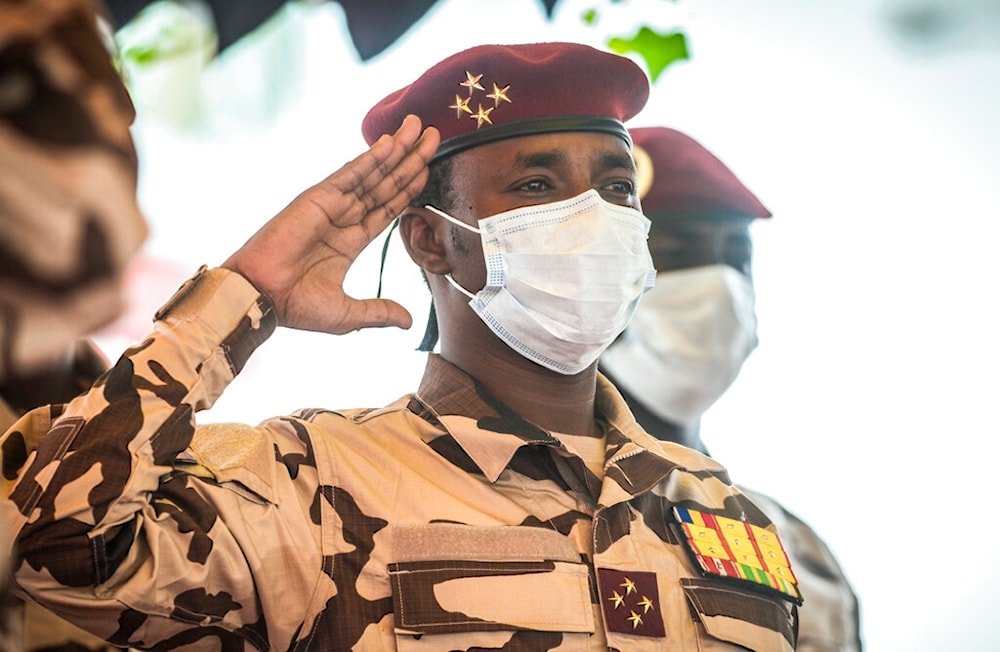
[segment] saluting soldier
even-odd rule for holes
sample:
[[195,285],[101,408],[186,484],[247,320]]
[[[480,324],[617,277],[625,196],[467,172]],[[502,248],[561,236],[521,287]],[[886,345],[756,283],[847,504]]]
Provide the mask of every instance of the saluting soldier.
[[[218,268],[200,270],[158,313],[155,329],[81,399],[23,417],[2,442],[37,442],[0,510],[5,531],[36,544],[17,558],[16,577],[21,590],[114,643],[142,648],[438,650],[470,649],[793,650],[800,591],[772,522],[730,482],[724,467],[695,451],[650,437],[636,422],[614,387],[596,371],[599,355],[621,333],[655,275],[646,241],[650,222],[641,214],[629,134],[623,125],[648,99],[645,74],[628,59],[569,42],[477,47],[452,55],[373,107],[362,124],[370,149],[292,202]],[[395,301],[346,297],[341,283],[352,262],[398,215],[406,249],[428,278],[442,342],[416,392],[380,409],[307,410],[254,425],[195,425],[195,413],[211,405],[278,325],[341,334],[367,327],[411,325],[411,316]],[[374,372],[346,367],[323,370],[344,377]]]
[[[709,453],[700,433],[701,417],[735,380],[758,340],[752,265],[751,225],[758,219],[770,218],[772,214],[720,159],[688,134],[666,127],[631,128],[643,212],[651,221],[649,247],[658,273],[655,287],[645,296],[626,330],[602,356],[600,369],[615,383],[640,425],[651,435]],[[777,524],[806,601],[800,609],[798,649],[817,652],[861,650],[858,600],[834,554],[811,527],[771,497],[740,487]]]

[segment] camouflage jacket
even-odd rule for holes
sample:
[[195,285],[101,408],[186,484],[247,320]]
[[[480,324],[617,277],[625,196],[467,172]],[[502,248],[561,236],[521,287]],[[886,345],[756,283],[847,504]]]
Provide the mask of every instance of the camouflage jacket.
[[[798,644],[796,649],[800,652],[860,652],[863,648],[861,637],[861,619],[858,599],[840,563],[817,532],[773,498],[738,484],[739,490],[751,499],[777,527],[797,578],[799,589],[808,599],[799,610]],[[675,440],[688,427],[664,419],[649,409],[633,394],[622,388],[620,393],[637,420],[650,434],[664,440]]]
[[[0,568],[0,651],[8,652],[111,652],[118,649],[83,631],[30,601],[26,603],[16,598],[12,593],[10,578]],[[108,363],[101,353],[89,342],[79,341],[75,347],[73,366],[75,381],[81,393],[88,389],[97,377],[107,369]],[[4,431],[20,417],[21,410],[8,403],[0,392],[0,431]],[[24,459],[26,451],[10,451],[2,456],[2,460],[14,463]],[[8,471],[14,471],[4,466],[5,476]]]
[[799,611],[799,627],[798,652],[860,652],[863,648],[860,629],[860,612],[858,599],[840,564],[828,546],[812,527],[790,512],[774,498],[741,486],[740,490],[764,511],[779,529],[793,567],[801,590],[809,598]]
[[[596,405],[607,439],[604,478],[597,478],[551,434],[528,423],[443,359],[431,355],[419,391],[379,410],[306,410],[257,425],[194,424],[194,412],[209,407],[275,327],[274,307],[237,273],[208,269],[185,284],[158,315],[155,333],[130,351],[84,396],[64,406],[28,413],[4,435],[3,450],[32,450],[18,467],[16,480],[4,486],[0,525],[22,545],[14,564],[18,586],[47,607],[114,643],[152,649],[409,650],[794,650],[797,608],[777,587],[795,593],[790,578],[772,523],[731,484],[722,466],[692,450],[654,440],[639,428],[612,385],[601,378]],[[751,571],[751,580],[721,577],[740,564]]]

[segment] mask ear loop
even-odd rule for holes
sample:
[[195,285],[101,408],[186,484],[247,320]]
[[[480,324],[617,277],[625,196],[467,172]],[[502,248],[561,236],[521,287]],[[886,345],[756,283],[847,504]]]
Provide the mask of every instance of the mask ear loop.
[[[439,338],[439,332],[435,306],[432,298],[425,332],[417,350],[423,352],[432,352]],[[426,205],[423,207],[446,220],[475,233],[479,234],[480,230],[469,225],[430,205]],[[471,298],[475,297],[455,282],[449,273],[446,278],[454,287]]]
[[445,212],[430,205],[425,205],[424,208],[432,212],[446,220],[458,226],[477,234],[481,234],[481,230],[466,223],[452,216]]

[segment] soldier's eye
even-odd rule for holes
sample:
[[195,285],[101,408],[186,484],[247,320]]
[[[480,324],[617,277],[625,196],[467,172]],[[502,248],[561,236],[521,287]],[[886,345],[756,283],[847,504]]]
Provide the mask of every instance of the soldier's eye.
[[519,190],[530,192],[542,192],[551,189],[551,185],[546,181],[542,179],[532,179],[520,185]]

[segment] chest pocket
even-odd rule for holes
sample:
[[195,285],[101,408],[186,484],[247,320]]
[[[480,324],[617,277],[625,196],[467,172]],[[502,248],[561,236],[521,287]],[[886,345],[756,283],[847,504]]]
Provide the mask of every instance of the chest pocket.
[[394,562],[388,566],[393,597],[396,642],[399,650],[448,650],[474,647],[497,648],[513,643],[524,649],[586,649],[595,627],[588,566],[563,536],[547,529],[521,527],[482,527],[448,524],[396,527],[393,532]]
[[[702,649],[715,649],[707,641],[717,641],[737,644],[749,650],[783,652],[794,652],[797,632],[797,611],[780,598],[735,587],[730,583],[710,578],[681,580],[684,591],[697,620],[704,630]],[[718,649],[731,649],[727,644]]]

